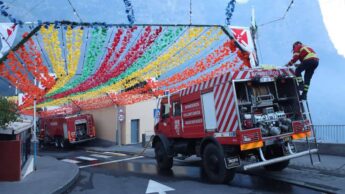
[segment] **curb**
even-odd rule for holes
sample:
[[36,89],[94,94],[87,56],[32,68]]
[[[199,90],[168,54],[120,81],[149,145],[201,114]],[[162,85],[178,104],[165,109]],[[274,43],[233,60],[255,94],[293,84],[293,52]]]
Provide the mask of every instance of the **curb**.
[[298,170],[308,169],[311,170],[318,170],[320,173],[335,176],[340,177],[344,177],[345,175],[345,170],[339,169],[330,168],[324,167],[313,167],[309,165],[301,164],[290,164],[289,167],[290,168]]
[[74,175],[71,179],[66,182],[68,183],[64,185],[52,192],[52,194],[60,194],[64,193],[72,186],[76,183],[78,178],[79,178],[80,172],[79,167],[77,166],[78,165],[72,164],[76,166],[76,170],[74,171],[76,171]]
[[[287,183],[294,185],[300,186],[302,187],[311,189],[322,192],[334,194],[338,193],[339,189],[335,188],[325,185],[320,185],[312,183],[295,181],[291,179],[272,176],[265,174],[258,175],[258,174],[243,171],[239,171],[238,173],[245,174],[253,176],[263,177],[264,178],[271,179]],[[324,188],[327,187],[329,188]]]

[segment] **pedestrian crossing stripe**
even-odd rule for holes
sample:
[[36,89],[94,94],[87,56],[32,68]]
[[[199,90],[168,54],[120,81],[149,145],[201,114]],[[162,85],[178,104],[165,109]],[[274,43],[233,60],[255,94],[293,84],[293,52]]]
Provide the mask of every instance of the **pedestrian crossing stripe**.
[[112,156],[107,155],[95,154],[91,154],[90,156],[98,158],[101,158],[106,159],[112,157]]
[[62,160],[61,161],[72,163],[75,164],[80,163],[80,161],[69,159],[64,159]]
[[105,154],[109,154],[119,156],[127,156],[127,154],[120,153],[112,152],[102,152]]
[[99,159],[89,157],[81,156],[75,158],[77,158],[77,159],[89,161],[95,161]]

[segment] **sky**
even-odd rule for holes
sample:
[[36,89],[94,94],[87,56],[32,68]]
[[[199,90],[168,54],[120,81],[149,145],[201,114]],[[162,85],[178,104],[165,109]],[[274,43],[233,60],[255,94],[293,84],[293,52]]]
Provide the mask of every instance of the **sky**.
[[[345,107],[345,86],[344,82],[345,68],[345,46],[344,42],[345,26],[342,21],[345,16],[345,0],[305,0],[301,1],[295,0],[293,5],[283,20],[264,25],[262,25],[283,16],[291,0],[238,0],[232,19],[232,25],[239,26],[249,26],[253,7],[255,10],[258,27],[258,52],[260,63],[279,66],[286,64],[292,56],[291,49],[292,43],[298,40],[312,47],[317,53],[320,58],[320,64],[314,75],[308,96],[310,106],[313,118],[315,124],[344,124],[345,117],[343,111]],[[163,1],[157,0],[131,0],[133,7],[136,23],[157,24],[190,24],[214,24],[225,25],[225,8],[230,0],[167,0]],[[41,20],[45,21],[66,20],[79,21],[66,0],[5,0],[10,6],[10,13],[25,21],[34,21]],[[124,23],[128,23],[126,16],[123,0],[71,0],[83,21],[90,22]],[[1,22],[7,22],[6,18],[0,17]],[[2,89],[8,89],[8,85]],[[190,9],[193,14],[189,15]]]

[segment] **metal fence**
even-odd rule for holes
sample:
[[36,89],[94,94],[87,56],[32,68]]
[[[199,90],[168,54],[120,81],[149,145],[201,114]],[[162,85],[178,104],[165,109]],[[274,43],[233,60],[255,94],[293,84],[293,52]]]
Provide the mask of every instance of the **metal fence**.
[[345,145],[345,125],[314,125],[314,129],[315,131],[316,137],[319,143],[344,143]]

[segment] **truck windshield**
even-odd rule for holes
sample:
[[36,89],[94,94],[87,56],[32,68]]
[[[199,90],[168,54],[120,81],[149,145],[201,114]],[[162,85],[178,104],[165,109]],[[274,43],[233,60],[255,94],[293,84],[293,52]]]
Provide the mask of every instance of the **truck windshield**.
[[161,118],[164,118],[162,119],[167,118],[169,117],[169,104],[167,103],[163,103],[165,104],[161,104]]
[[181,116],[181,106],[180,102],[173,102],[173,115],[176,116]]

